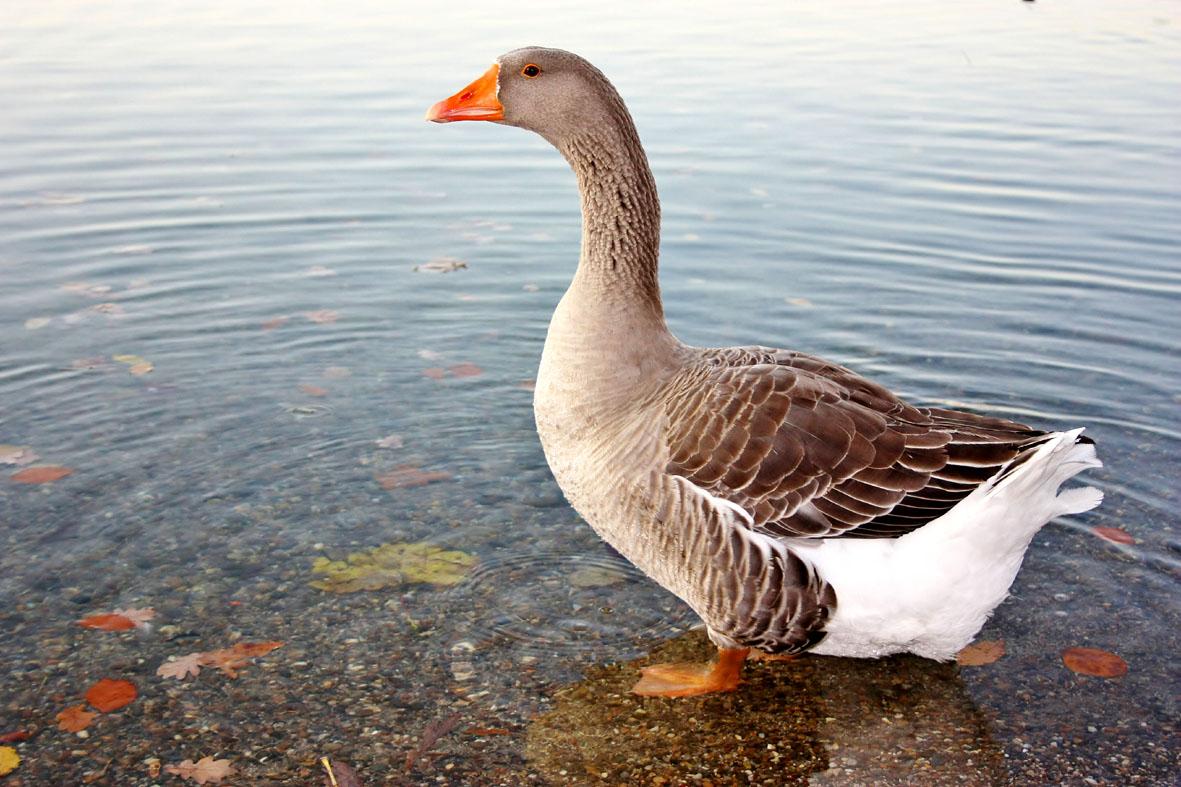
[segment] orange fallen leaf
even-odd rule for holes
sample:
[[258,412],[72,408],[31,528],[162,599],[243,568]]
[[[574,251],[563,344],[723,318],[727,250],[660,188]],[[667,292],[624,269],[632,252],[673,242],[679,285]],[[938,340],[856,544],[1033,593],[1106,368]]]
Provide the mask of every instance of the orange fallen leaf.
[[88,616],[78,621],[79,625],[88,628],[109,631],[117,631],[134,629],[137,625],[134,621],[124,615],[113,613],[104,613]]
[[151,608],[128,608],[126,609],[117,609],[110,613],[95,614],[78,621],[83,627],[111,631],[127,630],[138,627],[147,627],[147,622],[155,617],[155,610]]
[[288,322],[289,318],[285,316],[278,316],[264,321],[261,325],[262,330],[267,331],[276,329],[282,326]]
[[30,739],[33,735],[30,731],[21,729],[5,733],[0,733],[0,744],[25,741]]
[[1003,640],[983,640],[969,645],[959,651],[956,656],[957,663],[962,666],[979,666],[994,663],[1005,654],[1005,644]]
[[470,727],[464,730],[465,734],[477,736],[492,736],[507,735],[511,734],[508,729],[495,727]]
[[127,705],[136,699],[137,691],[134,685],[130,681],[104,678],[93,685],[85,694],[87,702],[101,712],[111,712]]
[[150,373],[154,370],[154,366],[151,362],[144,361],[129,365],[128,371],[134,376],[143,376]]
[[1082,647],[1067,648],[1062,653],[1062,660],[1066,667],[1075,673],[1097,677],[1110,678],[1122,676],[1128,672],[1128,665],[1121,657],[1113,653],[1098,649]]
[[229,648],[215,650],[201,654],[201,665],[215,667],[231,678],[236,678],[238,670],[247,665],[249,660],[266,654],[284,645],[282,641],[268,641],[255,643],[240,642]]
[[230,760],[215,760],[208,755],[196,762],[187,759],[176,765],[168,765],[163,768],[167,773],[179,776],[193,781],[200,785],[207,783],[217,783],[233,773],[233,767]]
[[447,372],[445,369],[438,367],[431,367],[423,370],[423,375],[431,379],[439,380],[443,379],[447,376]]
[[59,729],[68,732],[77,732],[87,728],[98,715],[87,710],[83,704],[67,708],[55,715],[55,719],[58,723]]
[[72,468],[54,465],[40,465],[29,467],[12,475],[11,480],[17,483],[28,484],[35,484],[50,483],[66,477],[73,473]]
[[401,465],[386,473],[377,475],[376,479],[382,488],[388,490],[417,487],[452,478],[451,474],[445,471],[424,471],[417,467],[410,465]]
[[1137,542],[1134,537],[1122,529],[1111,527],[1092,527],[1092,533],[1107,541],[1114,543],[1128,545],[1133,545]]
[[452,375],[458,378],[475,377],[483,374],[483,369],[477,365],[469,362],[459,363],[448,368]]
[[301,392],[310,396],[319,397],[327,396],[329,392],[327,389],[320,386],[309,384],[300,384],[298,387]]

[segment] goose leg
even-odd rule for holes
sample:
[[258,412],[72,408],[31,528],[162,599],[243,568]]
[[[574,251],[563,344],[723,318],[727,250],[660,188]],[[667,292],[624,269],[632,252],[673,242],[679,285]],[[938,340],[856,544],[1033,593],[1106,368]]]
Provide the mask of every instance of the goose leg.
[[632,688],[633,693],[644,696],[680,697],[735,690],[739,684],[740,674],[749,649],[719,649],[718,659],[711,664],[659,664],[643,668],[641,678]]

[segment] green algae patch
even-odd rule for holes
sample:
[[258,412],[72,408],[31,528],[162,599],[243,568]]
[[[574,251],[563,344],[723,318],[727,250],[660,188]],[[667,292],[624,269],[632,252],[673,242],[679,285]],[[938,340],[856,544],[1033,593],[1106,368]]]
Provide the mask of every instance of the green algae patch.
[[470,571],[476,562],[476,557],[458,550],[449,550],[427,542],[386,544],[351,554],[343,560],[331,560],[325,557],[316,558],[312,566],[312,572],[323,576],[308,583],[313,587],[329,592],[342,593],[376,590],[387,587],[419,583],[440,586],[450,586],[459,583]]

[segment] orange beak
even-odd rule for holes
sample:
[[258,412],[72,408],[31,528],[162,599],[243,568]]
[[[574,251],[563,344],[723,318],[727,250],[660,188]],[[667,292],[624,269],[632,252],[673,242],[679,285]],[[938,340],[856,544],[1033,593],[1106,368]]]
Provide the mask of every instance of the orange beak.
[[469,85],[454,95],[433,105],[426,113],[425,119],[441,123],[468,120],[483,120],[488,121],[504,119],[503,108],[497,97],[497,87],[499,64],[494,64],[488,71]]

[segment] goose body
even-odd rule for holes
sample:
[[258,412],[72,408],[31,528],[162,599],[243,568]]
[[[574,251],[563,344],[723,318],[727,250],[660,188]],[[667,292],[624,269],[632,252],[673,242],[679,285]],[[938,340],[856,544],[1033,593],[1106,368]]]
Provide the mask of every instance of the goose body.
[[945,661],[968,643],[1008,592],[1034,533],[1053,517],[1092,509],[1102,496],[1091,487],[1058,491],[1067,478],[1100,463],[1082,429],[1052,434],[1010,421],[943,409],[915,407],[849,369],[810,355],[765,347],[697,348],[679,342],[665,324],[657,277],[659,206],[655,184],[630,116],[607,78],[585,60],[560,50],[533,47],[504,54],[486,75],[427,112],[432,121],[489,120],[536,130],[562,152],[578,177],[583,213],[582,252],[577,270],[550,323],[536,383],[534,406],[538,433],[554,476],[571,504],[599,535],[649,576],[693,607],[721,652],[718,663],[706,670],[674,666],[648,668],[637,692],[676,696],[735,688],[748,649],[783,655],[807,651],[870,658],[903,651]]

